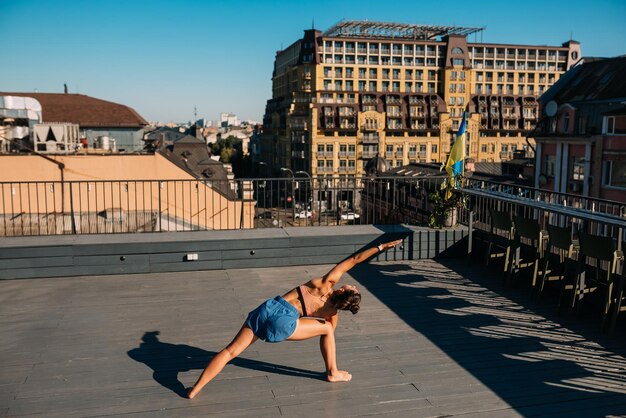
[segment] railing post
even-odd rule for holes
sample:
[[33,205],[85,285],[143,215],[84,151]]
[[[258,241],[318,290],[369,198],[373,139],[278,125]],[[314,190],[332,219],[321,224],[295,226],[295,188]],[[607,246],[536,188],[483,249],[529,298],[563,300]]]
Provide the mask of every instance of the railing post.
[[473,249],[473,220],[474,214],[473,210],[469,210],[468,227],[468,248],[467,253],[470,257]]
[[77,231],[74,217],[73,196],[72,186],[73,182],[68,182],[69,189],[70,209],[70,218],[72,234],[77,234]]
[[158,196],[158,218],[159,232],[162,232],[162,216],[161,197],[161,187],[163,183],[160,181],[157,182]]

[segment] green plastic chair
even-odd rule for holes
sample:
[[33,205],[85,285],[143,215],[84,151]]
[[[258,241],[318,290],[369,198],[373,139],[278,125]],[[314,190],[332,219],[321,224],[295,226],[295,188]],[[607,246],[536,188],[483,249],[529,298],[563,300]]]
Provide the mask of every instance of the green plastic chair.
[[[569,303],[571,308],[577,309],[585,295],[603,290],[602,295],[602,310],[601,317],[603,326],[607,318],[611,302],[611,294],[613,289],[616,270],[619,255],[615,247],[615,241],[610,237],[588,234],[580,231],[579,235],[580,249],[576,266],[576,273],[573,278],[570,301]],[[595,267],[587,263],[590,260],[595,260]]]
[[608,329],[609,333],[612,333],[615,327],[619,313],[626,311],[626,268],[623,250],[626,250],[626,240],[622,244],[622,251],[617,251],[617,256],[621,261],[621,268],[622,270],[621,275],[617,276],[613,294],[611,296],[611,303],[612,305],[610,321],[608,325]]
[[[489,208],[490,218],[491,218],[490,229],[485,255],[484,265],[487,266],[492,258],[504,258],[503,271],[505,274],[510,270],[511,250],[513,245],[514,233],[513,224],[509,213]],[[501,252],[492,253],[492,249],[500,249]]]
[[572,240],[569,228],[560,227],[552,225],[547,225],[548,237],[548,242],[545,249],[544,258],[542,269],[537,286],[537,298],[540,298],[544,290],[546,283],[552,281],[560,281],[559,309],[560,309],[562,297],[566,290],[570,290],[574,287],[566,281],[569,274],[571,276],[573,264],[573,257],[578,245]]
[[528,219],[521,216],[514,216],[514,233],[513,248],[514,254],[512,258],[511,265],[506,277],[505,285],[509,285],[522,268],[532,268],[531,295],[536,287],[539,268],[544,256],[544,249],[546,233],[542,230],[537,220]]

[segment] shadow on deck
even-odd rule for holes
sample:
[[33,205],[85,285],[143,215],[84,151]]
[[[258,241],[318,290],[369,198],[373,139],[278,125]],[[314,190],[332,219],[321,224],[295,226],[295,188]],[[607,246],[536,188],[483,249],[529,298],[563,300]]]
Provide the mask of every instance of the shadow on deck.
[[[556,315],[556,300],[549,296],[538,302],[531,302],[525,287],[520,284],[514,289],[503,289],[499,278],[493,273],[461,259],[434,262],[406,262],[378,265],[360,265],[351,271],[351,275],[411,327],[438,347],[455,362],[497,395],[521,416],[610,416],[626,414],[626,340],[623,324],[617,328],[614,335],[610,337],[601,332],[597,310],[583,309],[581,314]],[[452,379],[449,384],[462,386],[463,382]],[[447,371],[443,369],[438,377],[445,380]],[[414,370],[418,379],[420,371]]]

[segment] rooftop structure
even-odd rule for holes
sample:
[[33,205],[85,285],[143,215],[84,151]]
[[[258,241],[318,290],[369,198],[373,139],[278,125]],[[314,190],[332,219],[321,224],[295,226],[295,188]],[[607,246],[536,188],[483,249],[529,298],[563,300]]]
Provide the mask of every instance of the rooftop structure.
[[[129,151],[140,151],[143,147],[143,129],[149,123],[133,109],[128,106],[80,94],[54,93],[0,92],[0,96],[29,98],[35,100],[40,106],[41,119],[38,123],[66,123],[78,125],[81,136],[85,138],[89,144],[96,143],[100,137],[106,137],[114,140],[118,149]],[[9,124],[0,114],[0,126]],[[28,126],[34,123],[18,122]],[[15,121],[10,124],[19,123]]]
[[393,23],[362,21],[341,21],[323,33],[323,37],[369,38],[408,39],[413,40],[434,40],[443,36],[452,35],[460,35],[465,36],[482,31],[485,27],[472,28],[468,27],[446,26],[422,25]]
[[42,106],[42,122],[67,122],[77,124],[82,128],[99,127],[128,127],[139,128],[145,126],[149,123],[133,109],[128,106],[80,94],[58,93],[46,93],[0,92],[0,96],[7,96],[28,97],[36,99]]

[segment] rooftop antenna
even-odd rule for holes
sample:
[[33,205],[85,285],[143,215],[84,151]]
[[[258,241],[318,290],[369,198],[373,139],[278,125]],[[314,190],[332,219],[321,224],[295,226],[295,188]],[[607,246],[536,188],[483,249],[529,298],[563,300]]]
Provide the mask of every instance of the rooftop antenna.
[[198,118],[197,120],[197,107],[198,106],[194,105],[194,123],[197,122]]
[[312,25],[311,29],[315,29],[314,18],[312,18]]
[[66,83],[64,83],[64,94],[68,94],[68,88]]

